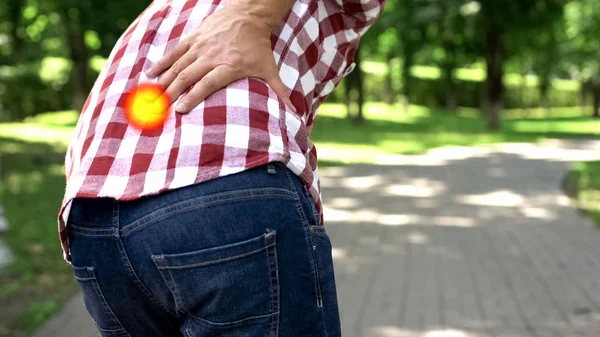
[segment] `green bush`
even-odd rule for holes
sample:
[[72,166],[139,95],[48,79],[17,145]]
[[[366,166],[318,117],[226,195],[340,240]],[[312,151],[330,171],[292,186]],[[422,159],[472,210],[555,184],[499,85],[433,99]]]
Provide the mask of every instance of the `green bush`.
[[52,82],[47,82],[43,81],[39,74],[39,66],[32,65],[27,67],[20,67],[16,69],[11,74],[8,70],[4,74],[0,73],[0,121],[12,121],[21,120],[27,117],[46,111],[51,111],[62,110],[70,108],[70,103],[72,95],[72,84],[70,80],[63,85],[57,85]]

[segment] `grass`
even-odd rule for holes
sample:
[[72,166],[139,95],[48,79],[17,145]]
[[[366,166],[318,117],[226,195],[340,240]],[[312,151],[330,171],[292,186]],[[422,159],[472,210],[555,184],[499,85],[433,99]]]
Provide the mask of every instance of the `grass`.
[[[0,150],[1,156],[0,179],[0,196],[10,227],[2,239],[14,250],[16,262],[0,274],[0,327],[5,324],[5,332],[0,331],[0,336],[20,337],[27,336],[62,307],[62,303],[78,290],[68,265],[63,261],[58,238],[56,217],[64,193],[64,155],[78,117],[72,110],[56,113],[41,114],[22,123],[0,123]],[[579,108],[553,109],[552,116],[547,118],[545,110],[509,111],[504,112],[503,131],[496,133],[488,133],[476,109],[460,109],[457,114],[412,105],[408,112],[400,112],[399,107],[376,103],[367,103],[365,110],[366,123],[358,127],[346,118],[345,106],[337,104],[324,104],[319,113],[312,137],[318,148],[321,168],[352,163],[370,163],[378,154],[398,154],[419,153],[433,148],[452,145],[469,146],[479,144],[506,142],[533,142],[548,138],[600,138],[600,121],[584,117]],[[587,206],[598,200],[600,185],[593,177],[600,177],[598,163],[582,165],[579,175],[583,187],[580,195]],[[598,207],[593,214],[598,214]]]
[[600,227],[600,161],[595,161],[593,162],[583,162],[577,163],[569,173],[569,180],[570,178],[577,188],[577,194],[575,200],[578,207],[589,215]]
[[582,116],[580,109],[574,108],[556,109],[549,119],[541,112],[533,111],[528,118],[519,118],[523,113],[519,111],[506,111],[503,123],[503,131],[496,133],[486,132],[484,120],[474,111],[470,109],[459,110],[459,115],[412,105],[407,113],[399,112],[399,107],[392,107],[379,103],[371,103],[366,105],[365,114],[367,120],[364,125],[356,125],[346,118],[346,108],[340,104],[325,104],[321,110],[311,138],[317,145],[321,160],[338,161],[346,163],[371,162],[379,154],[402,154],[419,153],[432,148],[447,146],[466,146],[504,142],[535,142],[549,138],[569,139],[574,138],[600,138],[600,121]]
[[[0,199],[5,209],[5,215],[10,225],[8,231],[1,237],[12,250],[15,256],[15,262],[0,273],[0,336],[15,337],[28,336],[50,316],[61,308],[63,303],[78,290],[69,266],[63,261],[58,238],[56,217],[63,195],[65,182],[63,164],[66,147],[59,142],[46,142],[42,139],[24,141],[18,138],[29,137],[30,134],[13,137],[12,127],[0,123]],[[40,131],[52,133],[52,125],[37,125]]]

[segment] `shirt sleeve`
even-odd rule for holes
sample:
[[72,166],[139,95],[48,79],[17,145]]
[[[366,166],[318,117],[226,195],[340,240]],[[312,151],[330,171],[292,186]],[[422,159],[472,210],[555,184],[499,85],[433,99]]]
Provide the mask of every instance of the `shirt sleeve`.
[[354,59],[361,38],[375,22],[383,10],[385,0],[322,0],[319,6],[320,30],[323,52],[320,64],[319,83],[316,88],[316,101],[313,107],[315,111],[345,76],[352,72],[355,68]]
[[346,29],[352,30],[361,37],[365,34],[368,29],[373,25],[383,10],[386,0],[330,0],[335,2],[340,8],[343,14],[352,20],[349,20],[350,25]]

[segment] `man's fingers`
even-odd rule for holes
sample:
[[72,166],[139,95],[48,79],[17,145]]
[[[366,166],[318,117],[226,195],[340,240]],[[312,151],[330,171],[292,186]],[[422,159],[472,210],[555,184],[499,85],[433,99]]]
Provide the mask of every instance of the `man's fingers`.
[[203,101],[213,93],[233,82],[240,78],[238,74],[231,70],[230,66],[222,65],[215,68],[203,77],[184,98],[182,98],[176,107],[176,112],[181,113],[187,113]]
[[158,80],[158,84],[164,88],[168,88],[172,84],[179,74],[187,68],[196,61],[196,55],[188,52],[180,58],[160,76]]
[[145,74],[151,78],[155,77],[161,73],[172,65],[183,55],[189,50],[190,46],[190,41],[186,40],[181,41],[170,51],[160,60],[153,65]]
[[212,70],[213,65],[200,59],[190,65],[179,73],[166,90],[165,93],[169,97],[174,101],[178,99],[180,95],[199,81],[210,71]]
[[293,112],[297,114],[297,111],[288,95],[287,91],[288,89],[282,81],[278,73],[274,72],[276,73],[265,81],[269,84],[269,85],[275,92]]

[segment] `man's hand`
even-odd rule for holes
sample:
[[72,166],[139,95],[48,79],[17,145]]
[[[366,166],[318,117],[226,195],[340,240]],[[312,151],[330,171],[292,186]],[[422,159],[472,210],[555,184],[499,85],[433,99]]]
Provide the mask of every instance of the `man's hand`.
[[222,8],[208,16],[192,34],[180,42],[148,71],[147,75],[152,78],[162,73],[158,81],[172,100],[176,100],[180,95],[193,86],[192,90],[181,99],[175,110],[180,113],[187,113],[214,92],[239,79],[250,77],[262,78],[294,112],[295,110],[287,93],[287,88],[281,80],[273,55],[270,38],[272,29],[280,22],[293,4],[293,0],[232,0]]

